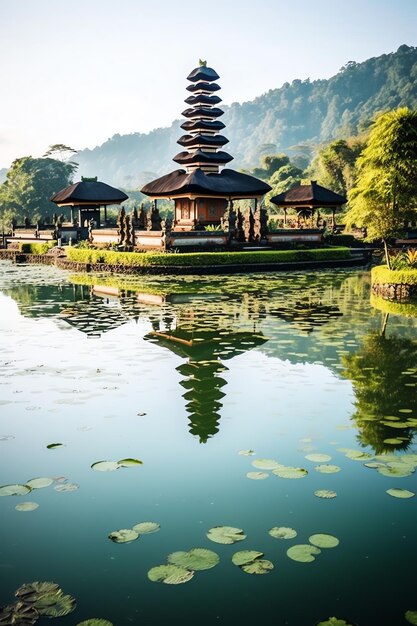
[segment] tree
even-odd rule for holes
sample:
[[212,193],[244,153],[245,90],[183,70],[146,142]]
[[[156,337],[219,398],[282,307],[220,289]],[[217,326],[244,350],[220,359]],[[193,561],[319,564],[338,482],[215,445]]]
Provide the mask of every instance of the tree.
[[52,213],[56,207],[50,200],[51,196],[71,183],[73,175],[78,165],[72,163],[66,163],[50,158],[42,158],[22,157],[14,161],[8,171],[6,180],[0,187],[0,216],[10,210],[17,219],[22,219],[26,214],[34,224],[38,219],[44,219],[47,215]]
[[347,226],[367,227],[366,241],[383,240],[387,265],[391,268],[387,244],[387,240],[401,233],[408,221],[416,218],[417,196],[417,112],[404,107],[379,115],[375,120],[371,129],[367,145],[357,161],[357,184],[349,193],[349,210],[346,217]]
[[342,195],[346,195],[349,189],[353,188],[355,177],[355,167],[356,161],[365,145],[365,138],[357,137],[353,137],[347,140],[337,140],[320,149],[307,171],[306,176],[311,180],[317,180],[324,186]]
[[77,154],[78,151],[70,147],[63,144],[54,144],[50,145],[48,149],[42,157],[51,157],[57,159],[61,161],[67,161],[72,154]]

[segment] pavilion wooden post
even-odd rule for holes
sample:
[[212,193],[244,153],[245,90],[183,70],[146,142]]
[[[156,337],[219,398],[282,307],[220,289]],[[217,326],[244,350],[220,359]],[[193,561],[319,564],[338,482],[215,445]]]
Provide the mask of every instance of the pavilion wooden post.
[[284,212],[284,229],[287,225],[287,211],[286,207],[283,208]]
[[335,207],[332,207],[332,227],[334,231],[336,227],[335,212]]
[[108,225],[107,224],[107,205],[104,205],[104,226]]
[[74,209],[72,205],[70,208],[71,222],[73,226],[74,223]]

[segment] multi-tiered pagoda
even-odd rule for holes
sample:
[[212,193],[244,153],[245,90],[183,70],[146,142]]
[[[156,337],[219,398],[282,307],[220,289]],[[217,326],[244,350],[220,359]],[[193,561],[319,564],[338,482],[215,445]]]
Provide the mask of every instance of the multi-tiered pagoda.
[[185,101],[189,106],[182,114],[187,120],[180,126],[186,133],[177,142],[185,149],[172,159],[183,167],[145,185],[140,191],[156,200],[161,197],[175,200],[175,217],[174,228],[180,230],[190,230],[198,226],[214,225],[219,224],[228,206],[235,199],[259,199],[272,188],[268,185],[255,177],[223,167],[234,158],[222,149],[229,140],[220,132],[226,127],[219,119],[224,113],[217,105],[222,101],[216,93],[220,88],[216,81],[220,78],[218,74],[204,62],[200,62],[200,66],[194,69],[187,78],[191,84],[186,88],[191,94]]

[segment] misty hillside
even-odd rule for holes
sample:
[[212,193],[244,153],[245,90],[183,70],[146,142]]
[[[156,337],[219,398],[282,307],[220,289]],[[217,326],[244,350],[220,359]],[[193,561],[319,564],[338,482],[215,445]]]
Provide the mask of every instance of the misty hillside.
[[[268,92],[251,101],[240,104],[235,102],[229,107],[222,106],[225,113],[221,120],[227,125],[224,133],[230,140],[226,150],[235,157],[230,167],[237,169],[255,167],[263,153],[287,152],[291,155],[307,155],[315,145],[340,137],[346,137],[365,129],[376,112],[403,106],[417,109],[417,48],[402,45],[396,52],[369,59],[362,63],[349,62],[334,76],[327,80],[294,80]],[[129,189],[137,188],[153,178],[179,168],[171,159],[180,149],[176,142],[183,132],[179,127],[181,120],[175,120],[170,127],[156,129],[147,134],[135,133],[124,135],[117,134],[103,144],[92,150],[87,149],[80,152],[74,159],[80,164],[78,175],[97,176],[102,181]],[[178,102],[180,112],[183,104]]]

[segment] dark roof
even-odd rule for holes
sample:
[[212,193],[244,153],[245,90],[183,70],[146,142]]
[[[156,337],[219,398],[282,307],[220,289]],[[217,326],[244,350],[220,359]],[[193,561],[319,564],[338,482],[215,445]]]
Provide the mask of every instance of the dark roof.
[[221,130],[225,128],[225,124],[219,120],[205,121],[197,119],[195,120],[190,120],[186,121],[179,126],[186,131],[194,132],[192,131],[217,131]]
[[308,185],[301,185],[271,198],[271,202],[279,206],[302,206],[307,205],[315,207],[335,206],[339,206],[347,202],[347,199],[343,196],[317,184],[315,180]]
[[188,104],[193,106],[198,105],[208,105],[210,106],[215,105],[221,102],[221,97],[214,95],[210,96],[202,94],[192,95],[186,98],[185,101]]
[[233,160],[233,157],[229,154],[223,151],[211,152],[206,152],[198,149],[193,152],[184,151],[179,153],[175,156],[173,158],[174,161],[180,164],[187,165],[197,163],[217,164],[219,165],[227,163]]
[[198,83],[191,83],[193,84],[187,86],[186,89],[191,92],[193,93],[199,91],[213,92],[216,91],[220,90],[220,86],[216,83],[200,82]]
[[229,140],[225,136],[221,135],[209,135],[203,134],[193,135],[188,134],[181,136],[177,143],[181,145],[186,147],[203,146],[222,146],[229,142]]
[[51,197],[51,201],[57,204],[76,204],[77,202],[86,203],[90,203],[95,205],[106,204],[118,204],[129,198],[125,193],[105,183],[98,181],[80,181],[71,185],[60,191]]
[[221,109],[214,107],[210,108],[204,107],[192,107],[183,111],[182,114],[184,117],[193,118],[198,118],[196,117],[205,118],[215,118],[219,117],[225,113]]
[[266,194],[272,188],[262,181],[252,176],[234,171],[229,169],[224,169],[219,173],[206,173],[198,168],[188,174],[182,169],[176,170],[149,183],[142,188],[141,192],[149,196],[157,196],[168,197],[191,193],[201,193],[205,195],[210,194],[214,196],[232,196],[249,197]]
[[192,82],[203,81],[210,82],[218,80],[220,78],[218,74],[212,68],[204,66],[200,66],[191,71],[191,73],[187,76],[187,80]]

